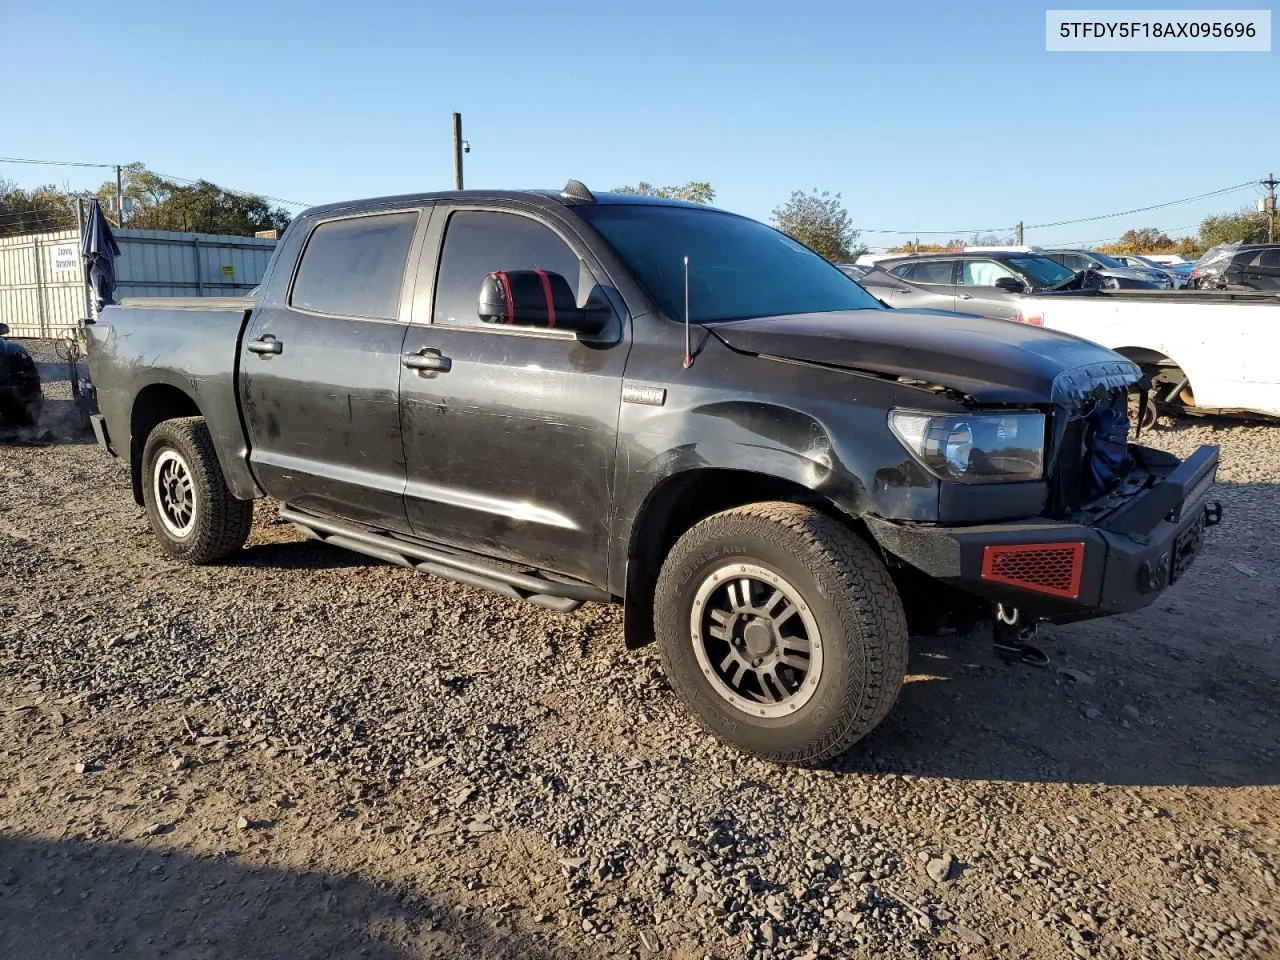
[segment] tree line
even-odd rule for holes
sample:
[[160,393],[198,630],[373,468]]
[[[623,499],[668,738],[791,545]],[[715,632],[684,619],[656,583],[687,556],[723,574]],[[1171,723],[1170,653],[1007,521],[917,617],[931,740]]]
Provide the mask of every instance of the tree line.
[[[143,163],[133,163],[123,169],[123,195],[133,203],[125,225],[133,228],[250,236],[259,231],[285,229],[292,214],[259,196],[226,190],[210,182],[179,183],[148,170]],[[815,190],[793,192],[787,201],[773,210],[771,220],[777,228],[833,262],[846,262],[867,251],[840,194]],[[1267,237],[1267,216],[1246,209],[1204,218],[1197,235],[1172,238],[1155,228],[1137,228],[1126,231],[1117,241],[1097,248],[1106,253],[1177,253],[1192,257],[1217,244],[1231,242],[1264,242]],[[0,178],[0,236],[76,228],[75,193],[52,184],[26,189]],[[717,193],[709,182],[697,181],[662,187],[644,182],[615,188],[616,192],[683,200],[700,204],[712,204]],[[962,246],[999,245],[1008,239],[994,234],[976,234],[967,239],[955,238],[938,244],[913,241],[890,248],[889,252],[945,252]],[[109,179],[95,192],[105,209],[114,209],[116,182]]]
[[[150,171],[141,162],[125,166],[122,171],[122,196],[133,202],[124,224],[130,228],[247,236],[266,230],[282,230],[290,223],[291,213],[261,197],[227,190],[207,181],[180,183]],[[10,181],[0,180],[0,236],[71,229],[77,226],[76,200],[78,195],[67,189],[51,184],[25,189]],[[115,210],[116,181],[105,181],[95,194],[106,210]],[[119,219],[113,212],[110,217],[114,224]]]

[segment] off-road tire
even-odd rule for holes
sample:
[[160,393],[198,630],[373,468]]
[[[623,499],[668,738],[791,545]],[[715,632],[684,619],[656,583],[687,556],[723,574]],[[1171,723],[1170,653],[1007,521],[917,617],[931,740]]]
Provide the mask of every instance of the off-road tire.
[[[726,511],[701,521],[680,537],[665,559],[655,590],[655,631],[668,680],[701,725],[720,740],[742,751],[767,760],[790,763],[815,763],[842,753],[881,722],[894,704],[906,671],[909,635],[900,597],[881,559],[845,524],[812,508],[785,502],[761,502]],[[806,601],[820,630],[824,659],[816,690],[808,701],[791,715],[770,719],[750,716],[719,695],[697,661],[690,620],[699,585],[718,567],[739,561],[772,570],[789,582]]]
[[[146,440],[142,460],[143,497],[149,521],[164,551],[173,557],[191,565],[208,564],[224,558],[240,549],[248,538],[253,516],[253,502],[235,498],[228,488],[204,419],[199,416],[164,421],[156,426]],[[158,461],[167,449],[176,452],[189,469],[195,492],[192,525],[189,533],[180,537],[173,534],[161,519],[156,497],[154,472]]]

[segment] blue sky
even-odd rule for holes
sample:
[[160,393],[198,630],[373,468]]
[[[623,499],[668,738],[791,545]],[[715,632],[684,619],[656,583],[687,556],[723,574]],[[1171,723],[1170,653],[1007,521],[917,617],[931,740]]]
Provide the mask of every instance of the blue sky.
[[[285,0],[98,3],[0,0],[0,55],[9,81],[0,105],[0,156],[116,163],[140,160],[156,171],[308,202],[452,187],[451,111],[463,112],[468,187],[560,186],[571,175],[598,189],[644,180],[659,184],[708,179],[718,191],[717,205],[763,219],[796,188],[838,191],[860,228],[962,230],[1068,220],[1175,200],[1280,172],[1279,62],[1272,53],[1046,53],[1045,8],[1062,2],[728,3],[437,2]],[[1205,214],[1253,204],[1259,190],[1244,191],[1125,218],[1027,232],[1027,242],[1101,241],[1143,224],[1191,233]],[[0,164],[0,178],[91,187],[106,171]],[[80,90],[67,52],[94,27],[105,88]],[[864,233],[873,247],[902,239]]]

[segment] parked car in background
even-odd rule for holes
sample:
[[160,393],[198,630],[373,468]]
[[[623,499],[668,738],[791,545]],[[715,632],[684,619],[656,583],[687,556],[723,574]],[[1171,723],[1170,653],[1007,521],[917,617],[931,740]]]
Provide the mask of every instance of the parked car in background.
[[38,369],[24,346],[16,341],[6,339],[9,329],[6,324],[0,323],[0,423],[7,425],[32,425],[39,420],[43,401],[41,383]]
[[1145,282],[1158,289],[1173,289],[1173,282],[1169,275],[1159,268],[1149,267],[1130,267],[1107,255],[1093,251],[1078,249],[1058,249],[1046,248],[1039,251],[1043,255],[1073,270],[1092,270],[1100,275],[1121,279],[1131,279]]
[[1187,274],[1180,274],[1172,269],[1171,265],[1158,263],[1145,256],[1130,254],[1110,254],[1111,257],[1127,267],[1143,270],[1155,270],[1169,277],[1173,282],[1174,289],[1178,289],[1186,285]]
[[1196,263],[1191,273],[1190,285],[1195,289],[1218,290],[1243,289],[1273,291],[1280,290],[1280,244],[1225,244],[1210,248]]
[[853,279],[859,279],[869,272],[873,267],[869,265],[865,265],[854,263],[843,263],[836,264],[837,268]]
[[1097,274],[1087,271],[1078,273],[1035,253],[999,250],[979,253],[934,253],[909,255],[881,261],[858,281],[882,302],[894,307],[914,309],[937,309],[977,314],[1011,320],[1017,317],[1021,297],[1027,293],[1088,289],[1101,286],[1104,282]]
[[1183,281],[1182,286],[1188,286],[1195,264],[1191,261],[1185,261],[1183,262],[1166,264],[1165,268],[1179,279]]

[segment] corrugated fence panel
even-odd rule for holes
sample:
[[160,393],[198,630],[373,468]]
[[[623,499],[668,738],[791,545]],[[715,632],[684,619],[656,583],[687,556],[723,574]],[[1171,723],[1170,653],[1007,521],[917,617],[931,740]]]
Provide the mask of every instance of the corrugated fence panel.
[[[273,240],[234,236],[123,229],[114,232],[123,254],[117,262],[117,297],[241,295],[260,283],[277,242]],[[52,337],[76,330],[87,309],[83,263],[78,254],[80,239],[77,230],[0,238],[0,321],[8,324],[14,337]],[[66,257],[68,243],[75,245],[75,257]]]
[[83,264],[78,254],[79,233],[73,230],[0,239],[0,321],[9,325],[11,335],[17,337],[40,337],[57,335],[62,329],[64,317],[78,318],[84,311]]

